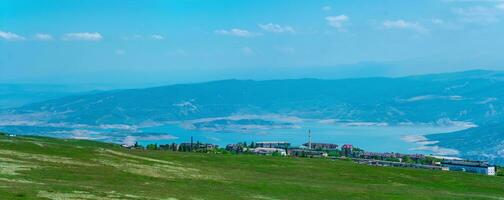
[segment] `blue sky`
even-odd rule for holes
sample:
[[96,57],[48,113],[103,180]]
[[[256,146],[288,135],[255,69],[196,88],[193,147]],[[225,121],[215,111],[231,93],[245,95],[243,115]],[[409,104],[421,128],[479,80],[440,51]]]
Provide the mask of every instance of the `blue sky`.
[[336,78],[370,76],[397,76],[413,74],[481,69],[504,70],[504,38],[504,0],[405,0],[359,1],[275,0],[239,1],[235,0],[147,1],[109,0],[105,1],[83,0],[78,1],[56,0],[0,0],[0,83],[109,84],[135,86],[192,82],[234,78],[243,79],[318,78]]

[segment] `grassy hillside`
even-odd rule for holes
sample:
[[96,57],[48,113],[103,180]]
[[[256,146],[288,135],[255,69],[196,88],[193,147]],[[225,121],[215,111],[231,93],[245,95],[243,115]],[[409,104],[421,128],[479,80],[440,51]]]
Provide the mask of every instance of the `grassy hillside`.
[[247,155],[226,155],[136,150],[122,149],[115,145],[81,140],[66,140],[36,137],[11,137],[0,135],[0,199],[197,199],[424,199],[502,199],[504,195],[504,178],[451,172],[365,166],[346,161],[337,161],[318,159],[302,159]]

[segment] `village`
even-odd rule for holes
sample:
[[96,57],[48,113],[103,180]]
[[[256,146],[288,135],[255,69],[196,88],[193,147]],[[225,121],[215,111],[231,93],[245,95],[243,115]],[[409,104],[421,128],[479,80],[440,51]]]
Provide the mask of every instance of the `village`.
[[319,143],[311,141],[311,131],[308,131],[308,142],[298,146],[292,146],[291,143],[284,141],[272,141],[250,142],[248,145],[247,142],[241,142],[234,144],[229,144],[222,148],[215,144],[206,143],[202,143],[198,141],[194,142],[193,137],[190,138],[190,142],[165,144],[149,144],[144,147],[137,142],[133,145],[129,145],[123,144],[122,147],[130,149],[161,150],[184,152],[216,153],[229,154],[250,154],[274,156],[304,157],[311,158],[320,158],[336,160],[349,160],[359,164],[387,167],[399,167],[449,171],[456,171],[486,175],[493,176],[498,175],[497,170],[497,166],[492,165],[485,161],[464,160],[456,158],[450,158],[419,154],[406,154],[390,152],[369,152],[349,144],[345,144],[341,145],[329,143]]

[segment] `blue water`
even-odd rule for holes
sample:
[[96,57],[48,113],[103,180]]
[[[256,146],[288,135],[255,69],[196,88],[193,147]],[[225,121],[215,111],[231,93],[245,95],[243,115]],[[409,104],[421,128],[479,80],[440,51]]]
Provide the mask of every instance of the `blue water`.
[[465,127],[459,126],[441,126],[419,125],[385,126],[351,126],[343,124],[322,124],[314,122],[298,124],[301,128],[292,128],[265,130],[247,133],[233,132],[219,132],[192,130],[187,130],[176,124],[172,124],[140,129],[145,132],[154,132],[177,137],[173,139],[151,140],[145,140],[139,139],[139,143],[143,145],[154,143],[161,144],[189,142],[191,136],[197,141],[216,144],[223,146],[228,144],[240,142],[263,141],[284,141],[291,142],[295,147],[308,141],[307,132],[309,128],[312,133],[312,142],[343,144],[352,144],[367,151],[384,152],[417,153],[427,154],[432,153],[425,150],[415,150],[420,144],[404,141],[401,136],[410,135],[424,135],[428,134],[450,132],[465,129]]

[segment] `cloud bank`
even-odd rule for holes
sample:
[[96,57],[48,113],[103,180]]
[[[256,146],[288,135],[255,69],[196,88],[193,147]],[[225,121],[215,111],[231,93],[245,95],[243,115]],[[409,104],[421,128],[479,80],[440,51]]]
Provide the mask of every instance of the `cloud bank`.
[[63,40],[70,40],[91,41],[99,41],[103,39],[103,37],[100,33],[96,32],[77,32],[75,33],[68,33],[64,35]]

